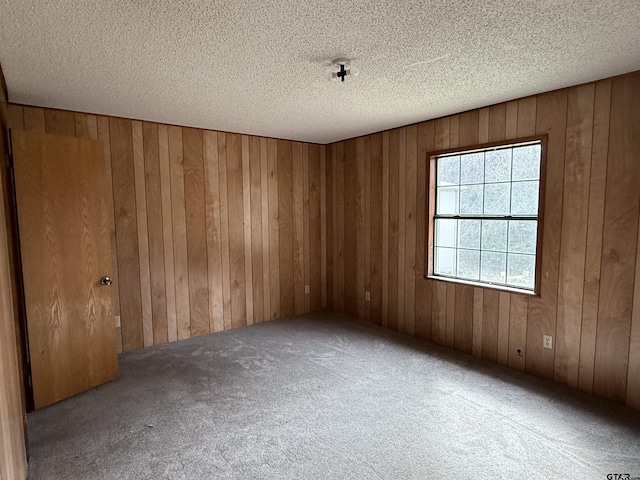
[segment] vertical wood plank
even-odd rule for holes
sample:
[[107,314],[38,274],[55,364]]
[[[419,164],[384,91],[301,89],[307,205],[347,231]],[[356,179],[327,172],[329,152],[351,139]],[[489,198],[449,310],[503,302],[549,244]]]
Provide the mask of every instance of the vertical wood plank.
[[227,169],[227,134],[218,131],[218,163],[220,206],[220,221],[222,270],[223,300],[223,324],[225,330],[232,328],[231,284],[230,261],[229,212]]
[[472,354],[478,357],[482,357],[482,343],[483,321],[484,288],[473,288],[473,319]]
[[136,201],[135,194],[133,146],[131,127],[131,121],[122,119],[109,118],[109,135],[112,166],[112,176],[114,195],[115,221],[118,255],[118,276],[120,287],[120,308],[123,350],[128,351],[143,347],[142,308],[140,290],[140,274],[137,235]]
[[431,340],[432,336],[431,307],[432,282],[424,278],[426,272],[427,240],[428,197],[427,193],[428,189],[429,162],[428,153],[435,149],[434,141],[435,123],[431,121],[418,124],[417,139],[418,143],[417,152],[417,172],[416,177],[417,187],[416,216],[416,303],[415,333],[418,337]]
[[295,315],[294,255],[293,192],[293,185],[292,142],[284,140],[278,140],[277,164],[278,172],[278,210],[280,278],[280,309],[282,317],[289,317]]
[[324,280],[326,276],[323,263],[323,247],[324,225],[322,217],[322,182],[324,169],[322,163],[322,148],[312,144],[309,148],[308,177],[309,187],[309,217],[307,239],[309,243],[308,249],[309,265],[309,283],[311,291],[309,297],[309,311],[316,311],[324,308]]
[[142,122],[138,121],[131,122],[133,146],[135,197],[136,202],[137,236],[139,254],[140,288],[142,311],[143,341],[144,348],[153,345],[153,329],[149,251],[148,228],[146,197],[144,153]]
[[370,180],[369,199],[368,203],[370,224],[370,290],[371,294],[370,309],[370,321],[378,325],[382,325],[382,283],[383,245],[383,151],[383,134],[375,134],[370,137],[369,154],[370,170]]
[[250,150],[249,139],[248,135],[243,135],[241,139],[242,145],[242,176],[243,180],[242,187],[243,210],[244,246],[244,265],[245,269],[244,273],[246,288],[245,300],[246,316],[246,325],[253,325],[254,321],[253,277],[252,244],[252,223],[251,200]]
[[382,237],[382,277],[381,281],[382,285],[381,320],[383,326],[387,328],[389,320],[389,251],[390,213],[390,135],[388,131],[382,132]]
[[151,296],[152,316],[153,344],[166,343],[168,339],[167,306],[165,280],[165,267],[163,229],[162,200],[158,129],[158,125],[154,123],[143,122],[144,165],[149,255],[149,265]]
[[344,312],[355,317],[358,317],[357,306],[357,286],[357,272],[358,268],[357,247],[357,235],[358,231],[357,224],[357,176],[356,157],[357,153],[356,140],[349,140],[340,143],[344,146],[344,179],[342,184],[346,187],[343,191],[344,230],[342,256],[344,265],[342,270],[344,277],[343,283],[344,299]]
[[357,317],[361,319],[365,318],[365,163],[365,141],[364,137],[359,137],[356,142],[356,149],[354,163],[356,178],[355,188],[356,196],[355,200],[356,214],[356,220],[355,224],[356,230],[355,243],[356,273],[356,293]]
[[169,155],[169,148],[168,129],[166,125],[158,125],[159,163],[159,169],[161,188],[162,234],[164,253],[164,270],[166,290],[167,326],[167,338],[169,342],[177,340],[177,320],[176,299],[173,240],[173,225],[171,183],[171,165]]
[[244,220],[243,194],[242,147],[242,135],[227,133],[226,138],[226,170],[227,192],[228,221],[229,261],[231,312],[231,327],[236,328],[247,325],[247,310],[246,302],[247,288],[245,274]]
[[609,128],[611,93],[611,80],[596,83],[594,109],[593,141],[591,155],[591,167],[585,260],[581,337],[580,344],[578,386],[580,390],[592,393],[595,360],[596,336],[601,267],[604,209],[609,137]]
[[263,275],[262,282],[264,295],[263,296],[264,307],[263,308],[263,317],[264,321],[271,319],[271,305],[270,254],[271,250],[270,241],[269,210],[269,177],[268,154],[267,138],[260,138],[260,182],[261,204],[262,209],[261,213],[262,229],[262,271]]
[[[523,371],[525,366],[524,355],[526,340],[526,321],[528,310],[528,298],[521,295],[511,295],[511,300],[509,316],[510,320],[509,325],[508,352],[508,366],[519,370]],[[520,349],[520,354],[517,353]]]
[[500,298],[500,292],[490,289],[485,289],[483,296],[484,300],[482,318],[482,331],[481,354],[482,358],[496,362],[498,351],[498,324],[500,308],[499,302]]
[[171,188],[174,259],[177,335],[177,339],[185,339],[191,337],[190,324],[190,308],[187,245],[187,233],[185,201],[183,158],[183,145],[182,128],[169,125],[168,129],[169,151],[169,159],[171,170]]
[[363,200],[364,204],[364,290],[370,294],[367,300],[365,292],[364,318],[367,321],[371,321],[371,228],[371,136],[367,135],[364,139],[364,196]]
[[406,249],[405,241],[406,237],[406,196],[405,192],[407,184],[406,175],[407,153],[407,127],[403,127],[399,129],[399,138],[398,145],[399,149],[398,156],[398,167],[399,171],[398,178],[398,248],[397,258],[398,266],[398,275],[397,279],[398,291],[398,296],[397,300],[398,308],[397,320],[398,324],[398,331],[405,332],[405,273],[406,267],[405,263]]
[[264,297],[263,252],[262,210],[261,171],[261,161],[260,138],[253,136],[249,138],[250,201],[251,221],[251,249],[253,304],[253,315],[255,323],[261,323],[265,320]]
[[336,231],[335,233],[337,241],[336,261],[337,273],[337,291],[334,300],[338,311],[345,312],[345,258],[344,254],[345,248],[345,150],[344,152],[345,142],[339,142],[336,147],[336,161],[335,180],[334,187],[337,195],[336,210]]
[[327,265],[328,261],[327,256],[327,250],[328,246],[327,237],[327,228],[328,224],[327,211],[328,198],[327,193],[327,175],[326,152],[326,148],[323,144],[320,148],[320,221],[321,237],[320,241],[321,245],[321,294],[322,308],[327,308],[328,304],[327,292],[328,284]]
[[640,73],[612,79],[610,134],[605,206],[603,247],[594,377],[594,394],[620,402],[626,401],[627,376],[629,363],[630,336],[634,283],[629,279],[634,278],[635,266],[629,259],[636,258],[637,243],[638,211],[640,200],[637,187],[640,182],[640,169],[637,164],[637,153],[640,149]]
[[399,176],[400,174],[399,158],[400,150],[400,132],[398,128],[389,132],[389,237],[388,266],[389,270],[388,277],[388,286],[389,290],[388,297],[388,327],[397,331],[399,324],[398,313],[398,296],[399,298],[398,281],[399,229],[399,198],[401,189]]
[[497,346],[497,363],[504,365],[508,365],[509,353],[508,349],[509,347],[509,324],[511,305],[511,299],[512,295],[506,292],[500,292],[499,295],[498,331]]
[[[310,237],[309,239],[310,231],[311,214],[310,207],[310,179],[309,175],[310,151],[314,149],[308,144],[303,144],[303,153],[302,157],[303,161],[303,167],[302,171],[303,181],[303,243],[304,283],[305,287],[304,294],[304,312],[309,312],[311,309],[311,297],[312,291],[310,266],[312,255]],[[306,285],[310,289],[307,294]]]
[[416,233],[417,225],[416,220],[417,174],[417,150],[418,146],[417,133],[417,124],[406,127],[406,154],[405,193],[405,280],[404,310],[405,324],[404,331],[411,335],[415,335],[416,293]]
[[209,307],[208,270],[206,232],[203,143],[203,133],[201,129],[183,128],[184,183],[187,243],[188,282],[190,313],[190,332],[191,336],[206,334],[210,332]]
[[280,297],[280,271],[279,220],[279,184],[278,180],[279,176],[278,167],[278,142],[274,139],[268,139],[268,163],[269,171],[268,176],[269,202],[269,232],[270,244],[271,302],[271,317],[272,319],[281,317]]
[[335,248],[335,236],[334,232],[335,212],[335,195],[333,183],[334,171],[333,167],[335,154],[334,156],[335,145],[326,146],[325,153],[326,157],[325,162],[326,208],[325,214],[327,219],[324,224],[326,228],[326,287],[327,307],[333,309],[334,307],[334,278],[335,270],[334,266]]
[[563,196],[563,219],[562,224],[558,290],[558,302],[554,367],[554,380],[576,388],[578,383],[579,357],[582,313],[589,193],[595,86],[591,83],[580,87],[570,89],[568,93],[568,103]]
[[218,137],[217,132],[209,131],[203,131],[204,167],[205,210],[207,253],[207,264],[209,299],[209,332],[218,332],[224,329],[223,269],[222,264],[222,237],[220,187],[219,182]]
[[544,378],[553,378],[553,366],[555,350],[543,348],[542,340],[544,335],[555,335],[556,327],[557,299],[560,238],[562,219],[562,199],[567,103],[567,90],[563,90],[537,96],[536,134],[548,134],[543,228],[541,268],[540,297],[530,298],[527,331],[527,339],[525,371]]
[[291,147],[292,151],[292,217],[293,249],[293,279],[294,301],[294,311],[296,315],[304,312],[305,306],[304,250],[304,179],[303,172],[304,168],[303,149],[303,145],[298,142],[293,142]]

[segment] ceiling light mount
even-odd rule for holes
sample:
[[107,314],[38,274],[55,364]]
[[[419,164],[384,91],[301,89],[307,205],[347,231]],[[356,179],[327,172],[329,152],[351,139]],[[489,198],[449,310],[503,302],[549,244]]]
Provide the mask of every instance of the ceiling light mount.
[[332,61],[332,71],[331,76],[332,80],[337,81],[344,82],[353,77],[359,75],[359,70],[352,65],[352,60],[348,58],[338,58]]

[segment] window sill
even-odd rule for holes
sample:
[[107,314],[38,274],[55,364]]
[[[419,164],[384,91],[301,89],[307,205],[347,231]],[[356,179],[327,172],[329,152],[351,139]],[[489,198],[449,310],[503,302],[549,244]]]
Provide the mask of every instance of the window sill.
[[449,283],[465,285],[480,288],[500,291],[508,293],[517,294],[529,297],[540,297],[539,292],[530,290],[518,289],[518,288],[494,284],[485,283],[440,276],[426,275],[425,279]]

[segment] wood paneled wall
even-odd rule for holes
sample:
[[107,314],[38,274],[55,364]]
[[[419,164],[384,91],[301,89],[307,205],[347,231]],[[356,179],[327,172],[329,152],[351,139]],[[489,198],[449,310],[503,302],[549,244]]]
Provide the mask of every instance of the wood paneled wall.
[[9,127],[16,129],[41,130],[52,134],[89,137],[103,141],[107,173],[113,186],[111,228],[113,250],[112,271],[107,273],[114,278],[114,313],[121,316],[120,349],[129,350],[321,309],[327,302],[323,301],[322,222],[322,175],[325,159],[325,146],[63,111],[9,104]]
[[22,387],[19,351],[17,347],[16,323],[17,315],[17,292],[15,278],[14,254],[12,246],[10,217],[12,213],[12,204],[8,188],[8,164],[9,152],[6,125],[7,116],[6,93],[1,68],[0,70],[0,170],[0,196],[3,204],[0,210],[0,479],[25,479],[27,474],[26,461],[23,400],[21,394]]
[[[367,320],[632,406],[640,409],[640,251],[638,247],[640,192],[640,72],[560,90],[338,143],[327,146],[327,291],[329,307]],[[548,148],[540,297],[533,297],[425,279],[427,151],[548,133]],[[554,335],[554,349],[542,348],[542,334]],[[365,301],[365,291],[371,292],[371,301]]]

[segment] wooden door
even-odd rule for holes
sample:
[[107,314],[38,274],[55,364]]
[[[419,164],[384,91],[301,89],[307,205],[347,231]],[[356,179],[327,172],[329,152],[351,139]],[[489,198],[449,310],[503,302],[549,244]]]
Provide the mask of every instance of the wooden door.
[[35,409],[41,408],[116,378],[118,373],[111,288],[101,283],[102,277],[108,277],[111,263],[107,202],[109,193],[101,143],[88,139],[55,136],[37,132],[13,131],[12,138],[20,243],[27,314],[27,327]]

